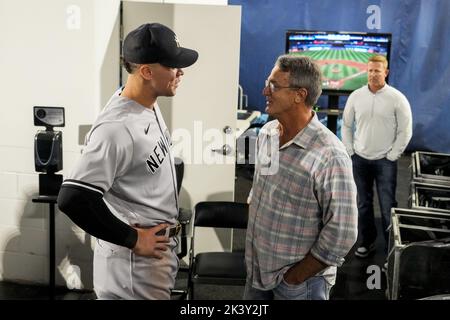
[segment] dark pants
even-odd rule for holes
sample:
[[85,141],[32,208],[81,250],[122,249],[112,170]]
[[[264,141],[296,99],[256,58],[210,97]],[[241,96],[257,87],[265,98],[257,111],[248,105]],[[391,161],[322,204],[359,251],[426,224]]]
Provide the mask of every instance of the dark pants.
[[354,178],[357,187],[358,197],[359,231],[363,246],[367,246],[374,242],[377,236],[377,232],[375,224],[373,200],[374,195],[373,186],[375,181],[380,206],[382,226],[385,240],[385,249],[387,252],[388,238],[388,234],[387,229],[390,224],[391,218],[391,207],[397,207],[396,197],[395,197],[397,178],[397,161],[391,161],[385,158],[377,160],[367,160],[355,154],[352,157]]

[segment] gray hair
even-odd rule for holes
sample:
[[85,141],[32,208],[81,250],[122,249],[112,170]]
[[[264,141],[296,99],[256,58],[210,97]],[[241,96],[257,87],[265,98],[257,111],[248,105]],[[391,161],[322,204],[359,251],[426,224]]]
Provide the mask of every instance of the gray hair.
[[322,80],[321,71],[318,65],[310,58],[305,56],[291,55],[282,55],[276,60],[276,65],[284,72],[289,72],[289,86],[305,88],[307,91],[307,95],[305,100],[305,104],[311,107],[315,105],[322,92],[321,86],[322,84]]

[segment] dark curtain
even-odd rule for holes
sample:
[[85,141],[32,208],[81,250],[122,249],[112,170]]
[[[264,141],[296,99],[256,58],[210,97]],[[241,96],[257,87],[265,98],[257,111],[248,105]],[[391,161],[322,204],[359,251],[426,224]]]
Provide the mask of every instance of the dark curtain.
[[[287,29],[373,32],[392,33],[393,41],[391,51],[389,84],[403,92],[410,102],[413,115],[413,137],[407,150],[427,150],[437,152],[450,153],[450,1],[446,0],[270,0],[229,0],[229,4],[242,5],[242,11],[240,73],[240,83],[248,97],[248,109],[264,111],[265,101],[261,93],[264,81],[270,72],[277,57],[285,52],[285,33]],[[368,29],[372,26],[367,23],[373,12],[367,9],[372,5],[380,7],[380,29]],[[323,96],[319,101],[319,105],[327,104]],[[340,99],[341,108],[345,102],[345,97]]]

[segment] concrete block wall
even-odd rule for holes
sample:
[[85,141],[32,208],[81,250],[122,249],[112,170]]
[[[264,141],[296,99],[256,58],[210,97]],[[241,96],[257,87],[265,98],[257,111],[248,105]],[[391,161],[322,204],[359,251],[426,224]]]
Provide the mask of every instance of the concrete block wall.
[[[0,83],[5,98],[0,107],[0,280],[48,284],[49,271],[49,204],[32,203],[32,198],[38,195],[38,176],[34,167],[34,134],[44,128],[33,126],[33,106],[59,106],[65,108],[66,127],[55,129],[63,132],[63,169],[60,173],[65,176],[79,156],[82,147],[78,145],[78,125],[91,123],[100,109],[96,91],[97,85],[95,75],[97,67],[94,37],[94,2],[90,0],[64,1],[52,0],[30,1],[2,0],[0,4],[0,68],[3,72]],[[56,279],[58,285],[66,285],[70,278],[75,288],[92,287],[92,268],[90,258],[92,250],[89,239],[60,212],[56,212]],[[67,268],[67,261],[80,267],[80,281],[75,281],[70,271],[77,268]],[[66,266],[59,271],[63,261]]]

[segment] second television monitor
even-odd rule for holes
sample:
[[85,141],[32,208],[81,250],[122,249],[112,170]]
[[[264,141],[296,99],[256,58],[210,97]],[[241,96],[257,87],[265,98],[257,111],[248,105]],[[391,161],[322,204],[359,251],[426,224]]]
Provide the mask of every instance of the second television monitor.
[[357,89],[367,84],[367,63],[370,56],[377,54],[384,55],[389,61],[391,42],[391,34],[350,32],[318,31],[288,30],[286,33],[286,53],[309,56],[317,62],[322,69],[323,79],[322,88],[324,93],[329,94],[348,94]]

